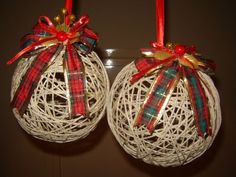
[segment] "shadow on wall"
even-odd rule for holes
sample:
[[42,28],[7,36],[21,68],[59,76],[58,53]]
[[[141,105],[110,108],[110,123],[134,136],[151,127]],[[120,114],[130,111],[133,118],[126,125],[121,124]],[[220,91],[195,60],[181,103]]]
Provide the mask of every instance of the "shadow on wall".
[[48,142],[40,140],[39,140],[26,133],[24,133],[27,138],[31,144],[39,149],[44,152],[60,156],[71,156],[81,154],[89,151],[96,147],[97,143],[98,144],[108,131],[108,126],[106,121],[106,117],[103,117],[93,132],[91,132],[88,136],[83,139],[72,142],[66,143],[61,143],[63,144],[57,143]]

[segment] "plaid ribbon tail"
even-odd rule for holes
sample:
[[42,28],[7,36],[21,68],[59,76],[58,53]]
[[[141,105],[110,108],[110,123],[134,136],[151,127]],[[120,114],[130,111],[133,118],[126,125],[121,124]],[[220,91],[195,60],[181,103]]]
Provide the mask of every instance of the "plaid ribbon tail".
[[72,117],[81,115],[86,116],[87,114],[87,104],[85,90],[85,83],[84,68],[83,63],[79,56],[75,47],[71,45],[67,45],[65,54],[64,65],[64,74],[68,92],[67,95],[68,96],[69,112]]
[[17,109],[22,117],[24,113],[25,113],[31,97],[35,88],[36,88],[42,74],[47,68],[51,62],[52,59],[55,58],[60,49],[59,45],[53,45],[46,50],[42,51],[34,60],[31,65],[31,66],[27,71],[22,80],[16,92],[12,101],[11,100],[11,105],[13,108],[17,108]]
[[187,67],[183,67],[183,72],[185,79],[186,77],[185,81],[187,88],[194,113],[194,115],[199,136],[204,137],[212,134],[211,130],[210,121],[209,122],[210,116],[208,106],[208,100],[206,96],[205,92],[198,74],[195,70],[192,69]]
[[154,82],[150,90],[147,95],[143,105],[142,105],[141,109],[136,118],[136,122],[134,123],[138,126],[143,125],[145,125],[151,133],[154,129],[156,125],[162,116],[162,114],[170,98],[171,94],[176,86],[178,82],[180,77],[179,74],[178,67],[174,66],[167,67],[162,69],[158,74],[157,78]]

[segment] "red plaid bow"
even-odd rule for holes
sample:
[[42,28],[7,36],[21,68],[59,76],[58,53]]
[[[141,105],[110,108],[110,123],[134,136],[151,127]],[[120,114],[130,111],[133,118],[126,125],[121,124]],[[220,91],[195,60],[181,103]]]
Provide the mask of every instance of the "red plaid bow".
[[81,115],[85,116],[87,113],[85,94],[84,75],[84,67],[79,55],[78,54],[77,49],[82,51],[89,52],[96,44],[98,38],[96,34],[89,29],[85,27],[89,21],[89,16],[82,16],[78,21],[71,25],[66,23],[63,24],[64,26],[55,27],[48,17],[44,16],[40,16],[37,25],[33,29],[33,34],[26,35],[21,41],[21,47],[23,48],[17,55],[7,62],[7,64],[10,64],[27,53],[30,56],[32,56],[34,51],[42,48],[39,52],[37,57],[33,60],[31,67],[27,71],[20,85],[15,94],[11,104],[13,107],[18,109],[21,115],[24,114],[32,94],[42,74],[46,69],[52,61],[61,51],[66,46],[63,63],[64,61],[65,76],[66,84],[70,94],[68,99],[70,116],[76,116]]
[[213,70],[214,66],[209,60],[205,60],[197,59],[196,53],[194,47],[188,47],[181,45],[177,45],[171,48],[161,47],[155,44],[154,42],[153,47],[155,48],[147,49],[140,49],[146,58],[137,59],[135,63],[138,73],[132,76],[131,83],[135,83],[139,79],[147,74],[151,73],[155,70],[159,69],[156,79],[152,85],[150,90],[146,98],[136,119],[136,125],[146,125],[149,130],[152,131],[160,118],[167,104],[170,97],[180,78],[182,77],[185,82],[186,87],[188,91],[196,122],[196,126],[198,127],[198,134],[203,137],[204,136],[211,135],[210,116],[208,108],[208,100],[205,94],[202,84],[206,86],[199,76],[196,70],[201,70],[205,72],[208,70]]

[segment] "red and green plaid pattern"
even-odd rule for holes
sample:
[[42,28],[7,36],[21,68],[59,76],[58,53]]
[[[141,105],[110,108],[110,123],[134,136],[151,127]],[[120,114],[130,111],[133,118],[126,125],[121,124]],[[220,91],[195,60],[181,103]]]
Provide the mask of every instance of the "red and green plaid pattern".
[[12,106],[18,109],[21,115],[23,115],[27,107],[28,102],[29,102],[34,90],[35,89],[40,78],[42,74],[45,70],[47,68],[48,64],[51,59],[55,54],[59,48],[59,45],[55,45],[48,48],[48,49],[41,52],[34,60],[31,66],[26,73],[23,78],[23,80],[17,90],[11,103]]
[[196,124],[198,129],[198,133],[202,136],[207,135],[211,135],[212,132],[211,131],[209,120],[210,116],[208,106],[207,104],[208,100],[206,96],[197,72],[195,70],[185,67],[183,67],[183,73],[186,79],[186,82],[189,95],[195,115]]
[[[160,69],[156,79],[153,84],[141,108],[139,113],[136,118],[136,126],[144,125],[148,128],[150,132],[153,131],[157,122],[161,117],[164,110],[169,100],[171,93],[174,89],[178,82],[180,77],[184,78],[186,88],[188,92],[191,103],[192,108],[194,112],[195,123],[198,130],[199,136],[205,137],[211,134],[210,115],[208,105],[208,100],[203,87],[200,79],[195,68],[189,68],[191,67],[181,65],[178,60],[178,57],[183,57],[174,55],[167,59],[160,60],[156,58],[148,58],[136,59],[135,64],[138,72],[132,76],[131,83],[133,83],[146,74],[150,72],[154,69]],[[207,72],[211,70],[212,72],[211,65],[206,64],[208,63],[202,60],[200,61],[204,63],[204,67],[200,66],[200,70]]]
[[154,58],[149,58],[145,59],[147,58],[143,59],[145,58],[142,58],[135,60],[135,65],[138,71],[142,71],[153,67],[154,65],[158,65],[160,62],[160,61]]
[[176,85],[177,82],[179,78],[178,70],[176,66],[170,66],[172,67],[167,67],[162,69],[158,74],[157,78],[153,84],[150,91],[148,92],[148,96],[144,102],[145,102],[140,111],[136,120],[136,123],[138,126],[143,124],[146,125],[149,130],[149,131],[153,131],[154,127],[154,126],[160,117],[161,114],[163,110],[163,105],[167,103],[169,99],[168,95],[170,95]]
[[75,48],[71,45],[67,45],[65,56],[65,60],[64,60],[67,72],[65,74],[67,75],[65,76],[67,79],[70,96],[69,102],[70,101],[71,116],[86,115],[86,108],[87,110],[86,103],[85,89],[84,78],[84,67],[82,62]]

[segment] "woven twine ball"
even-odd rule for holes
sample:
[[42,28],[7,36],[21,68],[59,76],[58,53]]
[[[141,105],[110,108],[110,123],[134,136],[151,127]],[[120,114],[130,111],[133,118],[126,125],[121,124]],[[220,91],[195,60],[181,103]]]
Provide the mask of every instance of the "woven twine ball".
[[108,123],[116,139],[126,152],[135,158],[140,159],[149,164],[153,164],[159,166],[177,166],[189,163],[190,162],[203,154],[211,145],[219,129],[221,122],[221,112],[219,102],[219,95],[210,77],[203,73],[199,72],[201,78],[207,85],[211,92],[211,93],[204,87],[207,96],[209,100],[209,109],[211,116],[212,136],[209,136],[205,139],[199,136],[198,135],[194,117],[187,91],[184,84],[183,80],[180,80],[169,101],[166,108],[153,133],[151,134],[144,125],[139,127],[135,126],[135,119],[144,101],[146,95],[149,90],[151,85],[156,77],[157,71],[150,75],[142,78],[132,85],[130,81],[133,74],[138,73],[133,62],[123,68],[123,69],[117,76],[112,86],[110,93],[108,104]]
[[[79,54],[84,64],[86,81],[85,81],[87,101],[89,117],[81,116],[70,118],[69,113],[69,108],[67,99],[67,91],[63,71],[63,56],[66,50],[63,50],[57,57],[54,63],[48,67],[46,71],[42,75],[34,92],[30,100],[26,113],[21,117],[17,110],[13,108],[13,112],[21,127],[27,132],[36,138],[47,141],[61,143],[73,141],[86,137],[90,132],[94,130],[98,122],[103,116],[105,112],[106,104],[109,88],[109,80],[105,69],[102,63],[96,53],[92,51],[89,55],[84,55],[78,51]],[[12,99],[25,73],[36,56],[32,56],[34,57],[22,59],[18,64],[14,73],[12,81],[11,98]]]

